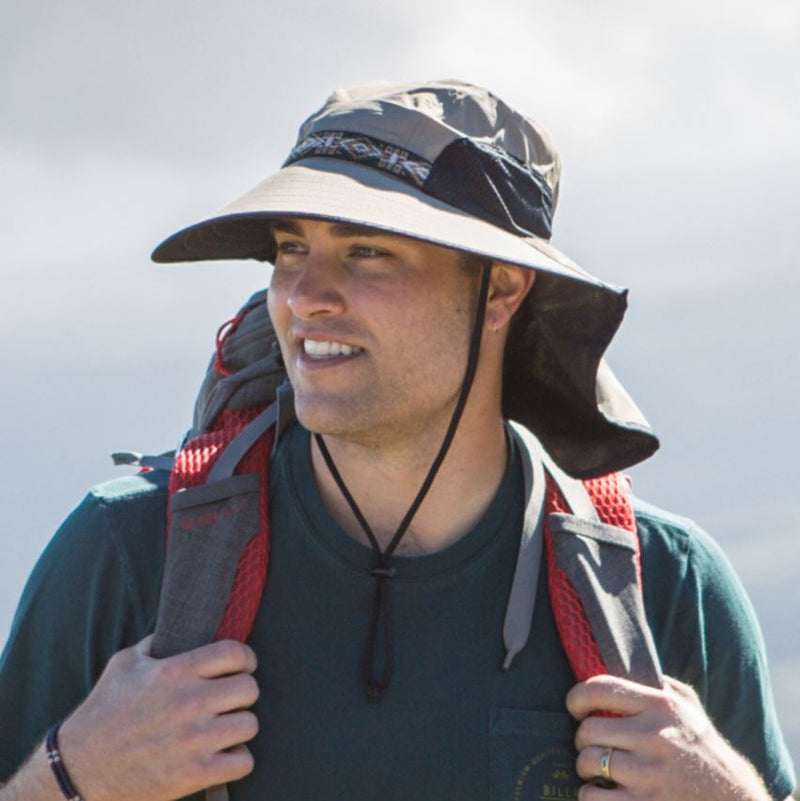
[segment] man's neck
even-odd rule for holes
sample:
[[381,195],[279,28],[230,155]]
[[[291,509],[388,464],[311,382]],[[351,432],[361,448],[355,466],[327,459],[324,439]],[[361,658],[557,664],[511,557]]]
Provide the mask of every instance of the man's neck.
[[[454,543],[472,529],[484,514],[502,481],[507,459],[506,436],[499,415],[490,425],[484,421],[477,429],[463,419],[448,452],[427,494],[395,552],[399,555],[421,555],[438,551]],[[418,493],[429,471],[444,435],[443,431],[438,439],[408,443],[392,448],[382,448],[325,437],[325,443],[343,480],[373,532],[381,548],[385,550]],[[362,543],[369,544],[367,536],[347,503],[327,466],[316,442],[312,438],[312,464],[323,504],[347,534]]]

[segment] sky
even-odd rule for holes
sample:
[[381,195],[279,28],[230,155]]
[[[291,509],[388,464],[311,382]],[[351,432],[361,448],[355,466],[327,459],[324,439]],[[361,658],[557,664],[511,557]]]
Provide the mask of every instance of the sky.
[[225,205],[279,166],[292,146],[299,124],[337,87],[375,79],[400,80],[454,77],[485,85],[549,129],[563,157],[564,172],[553,242],[591,272],[630,289],[630,313],[609,353],[611,363],[662,439],[661,453],[632,472],[636,494],[697,520],[721,542],[753,600],[764,630],[781,719],[796,761],[800,755],[800,581],[800,496],[798,492],[798,346],[800,141],[800,8],[794,0],[672,2],[495,0],[492,4],[433,0],[386,6],[359,0],[281,4],[231,0],[224,5],[203,0],[5,3],[0,6],[0,233],[4,251],[0,315],[3,391],[0,395],[0,478],[7,512],[0,534],[0,644],[5,640],[25,577],[60,521],[92,485],[119,474],[107,455],[116,450],[159,452],[176,446],[186,428],[218,325],[269,278],[264,265],[237,263],[155,266],[148,254],[165,236]]

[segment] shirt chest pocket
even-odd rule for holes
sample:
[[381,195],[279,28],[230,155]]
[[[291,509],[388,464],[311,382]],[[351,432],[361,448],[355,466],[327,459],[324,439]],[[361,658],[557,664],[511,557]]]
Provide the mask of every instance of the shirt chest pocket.
[[493,711],[491,723],[490,764],[491,801],[552,801],[556,799],[576,799],[580,782],[575,770],[576,755],[573,740],[576,724],[568,714],[564,713],[498,707]]

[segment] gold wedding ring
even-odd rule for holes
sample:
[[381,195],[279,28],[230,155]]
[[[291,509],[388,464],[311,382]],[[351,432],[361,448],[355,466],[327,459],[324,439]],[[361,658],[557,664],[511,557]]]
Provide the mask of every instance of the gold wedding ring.
[[602,779],[608,782],[612,782],[613,780],[611,776],[611,760],[614,749],[613,747],[607,747],[602,754],[600,760],[600,775]]

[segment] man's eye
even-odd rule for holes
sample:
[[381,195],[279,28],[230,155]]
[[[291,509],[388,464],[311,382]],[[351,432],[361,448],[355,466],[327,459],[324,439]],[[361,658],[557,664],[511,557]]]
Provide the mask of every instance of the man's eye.
[[375,258],[390,255],[385,251],[374,247],[363,245],[355,245],[350,250],[351,256],[357,258]]
[[303,251],[302,245],[295,241],[284,241],[276,243],[276,252],[279,254],[291,254],[298,253]]

